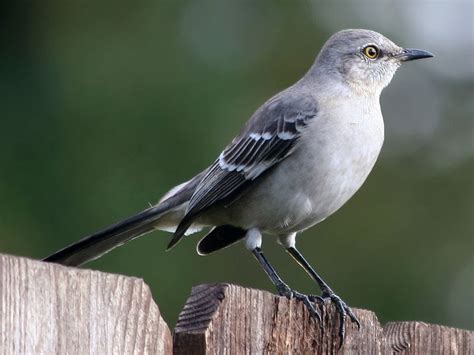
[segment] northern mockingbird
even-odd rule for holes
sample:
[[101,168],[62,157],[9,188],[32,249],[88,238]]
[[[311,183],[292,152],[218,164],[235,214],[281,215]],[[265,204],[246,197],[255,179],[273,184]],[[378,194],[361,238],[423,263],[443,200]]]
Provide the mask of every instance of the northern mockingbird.
[[[174,247],[184,235],[196,232],[205,227],[213,227],[197,246],[199,255],[206,255],[244,239],[246,248],[251,251],[275,286],[279,295],[302,300],[315,319],[322,320],[314,301],[329,299],[334,302],[340,315],[340,333],[342,342],[346,315],[359,326],[358,321],[350,309],[331,289],[298,251],[295,244],[298,233],[324,220],[342,206],[361,186],[373,167],[381,149],[384,137],[384,126],[379,100],[380,93],[389,83],[402,62],[434,56],[430,52],[414,49],[403,49],[382,35],[373,31],[357,29],[337,32],[324,45],[311,68],[298,82],[272,97],[255,112],[240,132],[211,165],[188,181],[173,188],[155,205],[102,231],[96,233],[51,255],[44,260],[62,264],[76,266],[97,258],[114,248],[155,229],[165,230],[174,233],[167,249]],[[278,275],[262,252],[262,233],[276,236],[278,241],[318,284],[322,292],[321,296],[308,296],[291,289]]]

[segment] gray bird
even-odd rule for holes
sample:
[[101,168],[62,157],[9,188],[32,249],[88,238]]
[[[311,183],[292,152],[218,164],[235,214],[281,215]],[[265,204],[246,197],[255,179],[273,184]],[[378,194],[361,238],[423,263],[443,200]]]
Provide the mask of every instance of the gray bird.
[[[184,235],[196,232],[206,227],[213,227],[197,246],[199,255],[206,255],[244,239],[246,248],[252,252],[275,286],[279,295],[302,300],[314,318],[321,320],[321,316],[314,302],[328,299],[334,302],[340,315],[340,337],[343,342],[346,315],[359,326],[359,322],[350,309],[321,278],[296,248],[296,237],[298,233],[324,220],[349,200],[361,186],[374,166],[384,139],[384,125],[379,100],[381,92],[389,83],[402,62],[434,56],[430,52],[414,49],[403,49],[377,32],[359,29],[338,31],[324,45],[311,68],[298,82],[272,97],[255,112],[240,132],[211,165],[188,181],[173,188],[155,205],[104,230],[87,237],[57,252],[43,260],[72,266],[76,266],[97,258],[114,248],[156,229],[174,232],[168,250],[176,245]],[[322,292],[321,296],[308,296],[291,289],[279,276],[262,253],[262,234],[275,235],[278,241],[318,284]]]

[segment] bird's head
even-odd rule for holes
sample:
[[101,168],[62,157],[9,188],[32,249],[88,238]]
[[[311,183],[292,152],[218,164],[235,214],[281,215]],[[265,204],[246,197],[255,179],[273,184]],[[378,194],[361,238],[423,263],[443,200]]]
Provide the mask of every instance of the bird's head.
[[321,50],[311,71],[318,76],[328,74],[348,85],[359,92],[371,94],[379,94],[390,82],[394,74],[402,62],[425,58],[433,57],[433,54],[423,50],[413,49],[404,49],[382,35],[374,31],[359,29],[341,30],[330,37]]

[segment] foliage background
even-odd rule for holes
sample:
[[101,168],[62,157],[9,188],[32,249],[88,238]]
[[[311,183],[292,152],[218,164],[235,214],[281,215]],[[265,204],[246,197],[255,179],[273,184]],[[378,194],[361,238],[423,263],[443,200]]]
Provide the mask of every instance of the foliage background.
[[[375,310],[382,320],[419,320],[473,329],[474,270],[473,179],[473,90],[474,86],[473,9],[472,1],[258,1],[70,1],[45,1],[37,2],[7,1],[0,4],[0,252],[39,258],[147,206],[175,184],[188,178],[212,161],[260,103],[298,79],[311,64],[322,43],[334,32],[343,28],[368,28],[380,31],[403,46],[428,49],[437,55],[433,60],[410,63],[401,68],[381,98],[386,124],[386,141],[381,158],[361,191],[343,208],[325,222],[306,232],[299,242],[302,251],[341,296],[351,305]],[[87,267],[145,278],[166,318],[172,326],[193,284],[227,282],[272,290],[270,282],[241,244],[204,259],[195,254],[196,237],[184,240],[172,253],[163,252],[170,236],[158,231],[112,252]],[[269,237],[263,245],[270,259],[292,286],[307,293],[317,291],[311,281]]]

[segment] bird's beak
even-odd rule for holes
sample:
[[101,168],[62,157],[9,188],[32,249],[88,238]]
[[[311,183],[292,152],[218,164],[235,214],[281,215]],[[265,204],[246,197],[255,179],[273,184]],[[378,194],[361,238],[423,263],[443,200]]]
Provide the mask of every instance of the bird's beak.
[[428,58],[434,57],[435,56],[431,53],[427,51],[418,49],[414,49],[406,48],[407,49],[403,49],[403,51],[396,55],[394,56],[397,58],[401,61],[403,62],[408,61],[419,59]]

